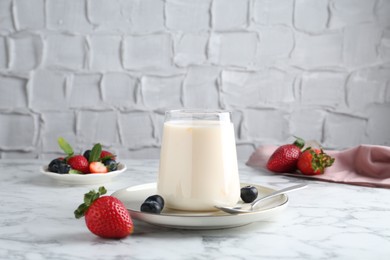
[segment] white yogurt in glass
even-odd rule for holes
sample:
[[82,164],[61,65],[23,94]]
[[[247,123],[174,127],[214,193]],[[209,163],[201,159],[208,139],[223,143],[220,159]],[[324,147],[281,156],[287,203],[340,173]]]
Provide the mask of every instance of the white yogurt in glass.
[[157,190],[164,199],[167,207],[181,210],[194,211],[202,211],[215,210],[214,205],[235,205],[239,199],[240,193],[240,186],[237,161],[234,127],[231,121],[229,112],[215,111],[174,110],[167,112],[163,130],[163,134]]

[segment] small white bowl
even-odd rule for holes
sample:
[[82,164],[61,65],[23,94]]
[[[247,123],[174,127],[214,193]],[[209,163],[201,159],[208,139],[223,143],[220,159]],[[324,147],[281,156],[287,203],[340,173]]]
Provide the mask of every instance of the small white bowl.
[[94,184],[99,184],[109,182],[127,169],[126,165],[119,163],[118,166],[118,170],[106,173],[74,174],[61,174],[48,171],[48,164],[41,167],[40,171],[45,175],[62,183],[79,185]]

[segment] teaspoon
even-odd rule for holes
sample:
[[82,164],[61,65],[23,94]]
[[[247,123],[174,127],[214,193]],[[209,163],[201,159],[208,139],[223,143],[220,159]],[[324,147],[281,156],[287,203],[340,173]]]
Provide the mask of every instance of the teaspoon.
[[221,206],[214,206],[217,208],[223,211],[231,214],[246,213],[252,212],[254,211],[254,207],[259,203],[267,199],[286,193],[304,188],[308,185],[306,184],[299,184],[297,185],[296,185],[284,188],[271,193],[263,197],[259,198],[255,200],[251,203],[249,204],[250,208],[249,209],[245,209],[244,210],[242,206],[229,207]]

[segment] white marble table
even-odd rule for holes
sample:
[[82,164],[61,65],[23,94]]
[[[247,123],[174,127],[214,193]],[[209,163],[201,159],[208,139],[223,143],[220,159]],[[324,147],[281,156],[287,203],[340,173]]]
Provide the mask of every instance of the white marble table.
[[[76,220],[73,215],[74,209],[80,204],[84,193],[98,185],[86,186],[61,185],[38,172],[43,161],[24,161],[0,160],[0,259],[186,259],[377,259],[390,259],[390,190],[321,182],[291,177],[277,176],[257,171],[240,164],[240,177],[243,182],[256,183],[275,188],[281,188],[295,183],[308,182],[309,188],[289,194],[290,202],[286,210],[276,218],[231,229],[197,231],[162,228],[136,221],[134,234],[122,240],[106,240],[96,237],[87,230],[83,220]],[[128,165],[128,170],[112,182],[104,185],[110,194],[119,189],[124,187],[156,181],[158,161],[122,161]]]

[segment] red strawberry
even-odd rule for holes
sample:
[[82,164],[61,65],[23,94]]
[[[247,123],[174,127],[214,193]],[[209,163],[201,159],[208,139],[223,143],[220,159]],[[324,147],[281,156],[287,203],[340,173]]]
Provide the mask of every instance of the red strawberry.
[[298,138],[293,144],[289,144],[283,145],[276,149],[269,159],[266,166],[270,171],[281,173],[284,172],[293,172],[296,168],[297,163],[298,159],[301,154],[301,150],[304,145],[304,139]]
[[67,161],[71,168],[79,171],[85,173],[89,173],[89,164],[87,159],[82,155],[77,155],[70,157]]
[[107,167],[102,163],[100,162],[91,162],[89,165],[89,169],[90,173],[107,173],[108,171]]
[[324,153],[322,149],[316,149],[308,148],[303,152],[299,158],[297,165],[299,171],[305,175],[316,175],[323,174],[325,169],[325,168],[330,167],[333,163],[335,159]]
[[101,159],[105,160],[110,159],[116,160],[115,155],[114,155],[110,152],[103,150],[102,150],[100,155],[100,159]]
[[80,218],[84,215],[87,227],[93,234],[105,238],[123,238],[129,235],[133,232],[133,223],[130,215],[123,203],[117,198],[110,196],[99,197],[107,192],[104,187],[100,187],[98,192],[92,190],[85,194],[84,201],[74,212],[76,218]]

